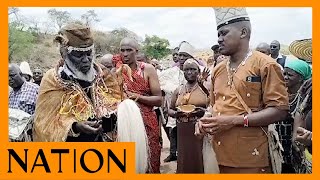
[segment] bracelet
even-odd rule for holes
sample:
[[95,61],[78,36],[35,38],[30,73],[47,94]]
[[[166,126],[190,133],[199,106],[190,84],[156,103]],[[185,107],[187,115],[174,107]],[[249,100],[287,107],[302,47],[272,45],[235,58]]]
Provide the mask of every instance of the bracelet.
[[136,94],[136,97],[134,101],[137,102],[139,99],[141,95]]
[[243,120],[244,118],[244,127],[249,127],[249,122],[247,114],[246,116],[245,114]]

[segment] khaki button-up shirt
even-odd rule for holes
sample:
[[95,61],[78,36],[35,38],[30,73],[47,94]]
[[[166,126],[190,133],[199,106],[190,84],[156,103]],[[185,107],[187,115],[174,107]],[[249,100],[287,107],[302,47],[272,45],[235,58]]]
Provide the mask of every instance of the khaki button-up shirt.
[[[249,107],[254,111],[259,111],[268,107],[276,107],[280,109],[288,110],[288,95],[281,69],[277,63],[271,58],[263,54],[256,51],[253,51],[251,56],[241,65],[233,76],[233,82],[238,92]],[[250,121],[249,123],[249,127],[234,127],[213,137],[213,142],[219,164],[224,166],[237,167],[265,167],[269,165],[268,154],[268,142],[266,136],[260,127],[250,127]],[[225,60],[218,65],[214,70],[212,78],[211,99],[211,103],[214,115],[241,115],[247,113],[232,89],[228,84],[228,76],[226,67],[227,61]]]

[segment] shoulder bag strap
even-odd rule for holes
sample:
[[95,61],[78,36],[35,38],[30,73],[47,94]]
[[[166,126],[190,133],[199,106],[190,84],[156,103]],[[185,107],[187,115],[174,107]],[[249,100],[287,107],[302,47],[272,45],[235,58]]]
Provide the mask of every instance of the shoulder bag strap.
[[[250,114],[252,113],[252,111],[247,104],[246,104],[241,96],[236,89],[233,82],[232,84],[231,82],[231,87],[235,94],[238,99],[249,115]],[[265,133],[266,136],[267,134],[266,130],[262,127],[261,126],[262,131]]]

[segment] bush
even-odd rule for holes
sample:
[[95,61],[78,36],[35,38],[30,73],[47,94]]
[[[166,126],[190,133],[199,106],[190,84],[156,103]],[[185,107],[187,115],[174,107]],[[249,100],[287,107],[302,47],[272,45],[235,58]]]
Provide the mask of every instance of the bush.
[[148,57],[157,59],[161,59],[170,54],[171,52],[169,48],[170,45],[168,40],[154,35],[153,36],[149,36],[147,34],[145,40],[143,43],[143,51]]
[[9,62],[14,59],[20,62],[24,60],[26,56],[33,52],[32,51],[35,39],[36,39],[30,32],[21,30],[12,24],[10,24],[9,27]]

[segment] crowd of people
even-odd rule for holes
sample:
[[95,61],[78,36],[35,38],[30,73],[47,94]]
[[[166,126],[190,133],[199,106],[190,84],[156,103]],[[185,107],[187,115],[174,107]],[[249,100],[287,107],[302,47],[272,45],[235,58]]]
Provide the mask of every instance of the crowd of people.
[[[120,43],[119,54],[108,54],[98,57],[94,54],[94,43],[90,28],[79,24],[68,24],[61,29],[55,39],[59,46],[61,57],[56,66],[44,73],[36,66],[32,72],[27,62],[22,62],[19,66],[13,63],[9,64],[9,108],[22,110],[32,116],[31,129],[24,130],[33,142],[111,142],[134,141],[140,154],[137,159],[139,167],[138,173],[160,173],[160,159],[162,144],[161,128],[163,128],[170,142],[170,153],[162,163],[177,161],[177,173],[312,173],[312,44],[312,39],[295,40],[288,48],[292,56],[286,56],[280,53],[280,43],[276,40],[269,44],[262,42],[254,49],[249,48],[251,33],[251,22],[245,8],[214,8],[216,17],[218,36],[218,43],[212,46],[212,55],[205,62],[195,56],[195,48],[189,43],[183,40],[172,52],[172,66],[166,69],[162,68],[161,61],[155,59],[149,60],[147,56],[140,52],[138,42],[131,38],[124,38]],[[124,134],[129,137],[123,139]]]

